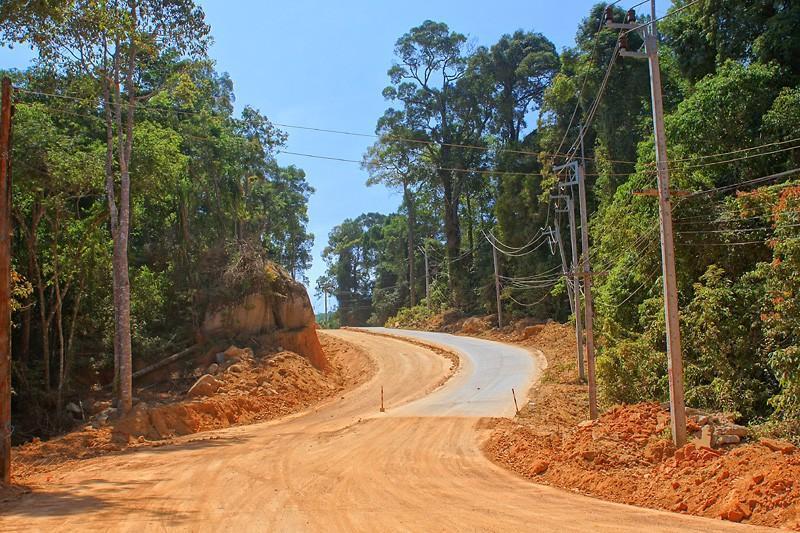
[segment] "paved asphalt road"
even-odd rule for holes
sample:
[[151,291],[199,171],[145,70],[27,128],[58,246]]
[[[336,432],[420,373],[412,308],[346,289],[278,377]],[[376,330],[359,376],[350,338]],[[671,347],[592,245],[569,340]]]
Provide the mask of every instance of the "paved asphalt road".
[[541,372],[542,357],[535,357],[526,349],[487,340],[441,333],[380,328],[362,328],[367,331],[417,339],[458,351],[461,358],[461,365],[456,374],[432,394],[391,411],[390,415],[401,416],[498,417],[513,416],[516,412],[511,389],[514,389],[520,408],[527,400],[527,393],[536,376]]

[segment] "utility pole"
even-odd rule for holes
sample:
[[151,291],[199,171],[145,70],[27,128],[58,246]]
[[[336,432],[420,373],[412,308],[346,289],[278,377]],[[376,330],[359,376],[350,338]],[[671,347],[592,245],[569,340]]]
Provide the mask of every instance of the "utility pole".
[[586,380],[584,364],[584,354],[583,327],[581,313],[580,280],[578,272],[578,256],[576,232],[574,203],[574,199],[570,194],[567,204],[570,229],[572,278],[576,329],[576,343],[578,355],[578,361],[579,377],[582,382]]
[[323,290],[324,298],[324,311],[325,315],[326,327],[329,327],[328,305],[328,292],[327,288]]
[[493,243],[492,248],[493,252],[494,270],[495,281],[496,297],[497,311],[498,329],[503,328],[502,319],[501,291],[499,274],[499,270],[497,250]]
[[426,302],[429,297],[430,293],[429,268],[427,246],[427,244],[422,246],[422,250],[424,255],[425,277],[425,286]]
[[[569,168],[572,172],[572,178],[569,182],[560,184],[561,188],[568,186],[578,185],[581,223],[581,275],[583,279],[584,297],[585,342],[588,373],[589,412],[591,419],[596,419],[598,415],[596,378],[595,367],[595,352],[593,332],[593,301],[591,288],[592,284],[592,275],[590,266],[588,226],[588,217],[586,201],[586,191],[583,161],[572,160],[568,164],[552,167],[555,172]],[[583,126],[580,130],[581,142],[583,137]],[[580,294],[579,286],[576,286],[576,292]],[[574,228],[574,214],[571,226]]]
[[10,78],[3,78],[0,111],[0,481],[6,484],[10,483],[11,463],[11,341],[10,333],[11,317],[10,304],[11,282],[11,131],[12,109],[12,90]]
[[645,25],[636,25],[635,15],[631,9],[627,14],[623,24],[607,22],[607,26],[623,29],[628,31],[639,31],[645,42],[645,54],[623,50],[619,51],[621,56],[648,59],[650,75],[652,112],[654,123],[655,145],[657,170],[664,301],[667,334],[668,370],[670,397],[671,427],[673,441],[677,447],[683,446],[687,439],[682,355],[679,325],[679,316],[672,219],[672,210],[670,197],[668,160],[663,115],[663,104],[658,47],[655,0],[651,0],[651,21]]
[[[597,391],[595,365],[595,351],[593,331],[593,312],[592,283],[589,252],[588,220],[584,166],[584,162],[582,159],[575,167],[576,175],[578,182],[580,214],[581,222],[581,243],[584,296],[585,340],[588,375],[589,403],[590,418],[595,420],[598,416]],[[581,141],[583,138],[583,128],[581,128]]]
[[[560,220],[557,215],[554,220],[555,230],[549,230],[549,235],[555,239],[560,253],[562,266],[562,273],[566,281],[566,284],[570,309],[573,314],[575,310],[574,304],[572,276],[567,265],[567,261],[561,236]],[[567,211],[558,207],[558,201],[562,199],[565,200],[569,197],[565,195],[551,195],[550,198],[556,202],[556,213],[562,213]]]

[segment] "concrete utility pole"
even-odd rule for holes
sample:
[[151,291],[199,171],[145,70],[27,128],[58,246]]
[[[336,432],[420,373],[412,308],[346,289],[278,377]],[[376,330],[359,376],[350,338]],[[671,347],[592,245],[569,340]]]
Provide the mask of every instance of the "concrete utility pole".
[[[598,415],[596,378],[595,371],[595,352],[593,332],[593,301],[591,288],[592,284],[592,277],[589,253],[588,216],[586,201],[586,191],[583,161],[573,160],[566,164],[554,167],[553,170],[557,172],[568,168],[572,171],[572,178],[569,182],[560,184],[561,187],[578,185],[581,223],[581,270],[580,277],[583,277],[584,297],[585,342],[588,373],[589,412],[591,419],[596,419]],[[580,287],[576,284],[575,290],[578,295],[580,294]],[[571,227],[575,228],[573,211]],[[583,128],[580,128],[581,141],[583,136]],[[576,309],[580,309],[579,302]],[[576,326],[576,336],[578,335]]]
[[11,317],[10,303],[11,283],[11,134],[12,108],[12,90],[10,78],[2,78],[2,98],[0,108],[0,481],[10,484],[11,462],[11,339],[10,335]]
[[[598,416],[597,393],[595,365],[595,351],[593,331],[593,316],[592,277],[590,266],[588,226],[588,214],[587,209],[584,164],[583,159],[575,167],[578,184],[581,225],[581,243],[584,296],[585,340],[588,371],[589,406],[590,418],[595,420]],[[581,140],[583,137],[583,128],[581,128]]]
[[584,364],[583,327],[581,313],[581,303],[580,280],[578,272],[578,256],[576,232],[574,202],[574,198],[570,195],[567,203],[569,224],[570,228],[571,253],[571,265],[574,301],[576,330],[577,360],[580,380],[585,382],[586,378]]
[[656,18],[655,0],[651,0],[651,22],[645,25],[637,25],[632,10],[628,12],[624,23],[606,23],[611,27],[640,32],[644,38],[646,54],[624,50],[619,51],[621,56],[647,59],[649,63],[652,111],[654,123],[656,162],[657,168],[659,209],[664,301],[667,336],[668,366],[670,397],[671,427],[673,441],[677,447],[683,446],[687,440],[685,404],[681,342],[679,326],[679,316],[672,220],[672,211],[669,186],[669,171],[663,113],[663,103],[658,50],[658,36]]
[[[573,314],[574,310],[573,286],[570,275],[561,235],[560,221],[557,215],[554,220],[555,229],[548,232],[556,241],[561,258],[562,268],[562,273],[566,281],[566,284],[570,309]],[[567,196],[565,195],[551,195],[550,199],[558,202],[558,200],[562,199],[566,200]],[[555,208],[556,213],[561,213],[566,211],[557,207]]]
[[493,243],[492,249],[493,253],[494,269],[495,281],[496,297],[497,311],[498,329],[503,328],[502,319],[501,291],[499,274],[499,270],[497,250]]
[[425,276],[425,287],[426,301],[430,295],[429,266],[428,260],[427,243],[421,247],[424,256]]
[[324,311],[325,315],[326,327],[329,327],[328,306],[328,293],[327,289],[323,289],[324,299]]

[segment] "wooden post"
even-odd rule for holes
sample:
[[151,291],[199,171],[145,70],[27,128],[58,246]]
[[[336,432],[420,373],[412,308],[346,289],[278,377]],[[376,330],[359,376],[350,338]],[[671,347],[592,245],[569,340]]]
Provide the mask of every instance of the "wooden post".
[[497,250],[493,243],[492,249],[493,251],[494,273],[495,281],[496,297],[497,313],[498,329],[502,329],[503,325],[502,318],[501,289],[500,285],[499,270]]
[[384,389],[382,385],[381,388],[381,401],[380,412],[385,412],[384,401]]
[[512,396],[514,401],[515,409],[516,414],[519,415],[519,410],[515,393],[514,389],[512,387]]
[[11,341],[10,333],[11,321],[10,299],[11,293],[11,162],[11,147],[12,91],[10,79],[2,78],[2,100],[0,108],[0,481],[7,484],[10,482],[11,466]]

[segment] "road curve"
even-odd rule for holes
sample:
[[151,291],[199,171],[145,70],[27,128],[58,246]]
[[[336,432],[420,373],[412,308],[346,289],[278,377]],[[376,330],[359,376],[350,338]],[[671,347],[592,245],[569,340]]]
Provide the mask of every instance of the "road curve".
[[[427,349],[396,339],[351,331],[337,331],[330,334],[363,347],[375,360],[377,370],[372,379],[333,402],[299,416],[262,424],[232,428],[205,434],[205,440],[85,460],[39,480],[33,494],[0,508],[0,531],[235,531],[582,531],[757,531],[745,526],[610,503],[528,482],[489,462],[479,447],[492,419],[457,416],[396,416],[402,406],[453,385],[439,386],[449,371],[450,362]],[[387,413],[378,413],[381,384],[392,383],[392,394],[387,395]]]
[[437,344],[450,349],[459,355],[461,364],[457,372],[443,386],[427,396],[392,411],[393,416],[446,416],[469,417],[500,417],[513,416],[516,411],[512,389],[520,405],[524,403],[529,389],[541,371],[540,364],[544,360],[543,356],[519,347],[487,340],[435,332],[413,331],[382,328],[362,328],[367,331],[410,338]]

